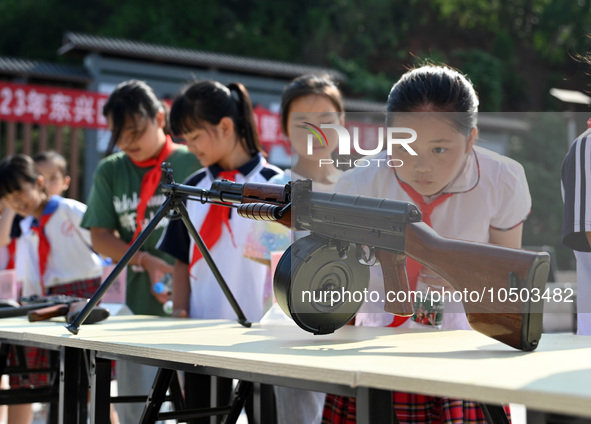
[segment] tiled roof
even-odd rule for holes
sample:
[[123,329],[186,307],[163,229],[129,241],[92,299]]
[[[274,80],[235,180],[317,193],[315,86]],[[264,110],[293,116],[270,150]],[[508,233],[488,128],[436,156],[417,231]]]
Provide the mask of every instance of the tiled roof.
[[308,73],[329,73],[336,81],[343,81],[347,78],[341,73],[333,69],[255,58],[238,56],[227,54],[153,44],[149,43],[84,34],[68,32],[64,34],[63,44],[58,51],[59,55],[75,52],[95,52],[107,55],[135,58],[160,62],[173,63],[191,66],[232,71],[258,75],[262,75],[286,78],[291,78]]
[[72,82],[88,84],[92,79],[85,68],[54,63],[20,58],[4,57],[0,56],[0,75],[4,75],[17,76],[27,78],[38,78],[51,80]]

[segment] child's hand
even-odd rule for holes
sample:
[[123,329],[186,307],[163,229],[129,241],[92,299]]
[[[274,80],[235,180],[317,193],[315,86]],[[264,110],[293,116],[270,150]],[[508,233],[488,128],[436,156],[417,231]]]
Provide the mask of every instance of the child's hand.
[[160,258],[151,254],[147,254],[142,257],[141,265],[150,276],[151,288],[151,293],[159,302],[163,304],[169,300],[170,300],[170,293],[162,292],[164,293],[155,293],[153,288],[154,284],[162,280],[164,274],[173,272],[173,267]]
[[15,213],[13,209],[11,209],[7,202],[2,198],[0,198],[0,216],[4,213],[10,214],[12,219],[14,217]]
[[187,318],[188,316],[188,314],[186,310],[184,309],[173,309],[172,316],[172,317]]

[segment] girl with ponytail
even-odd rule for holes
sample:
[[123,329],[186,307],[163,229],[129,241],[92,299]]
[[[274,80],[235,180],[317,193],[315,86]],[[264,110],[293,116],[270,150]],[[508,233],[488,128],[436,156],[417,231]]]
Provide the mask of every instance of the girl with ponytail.
[[[264,157],[255,124],[252,106],[246,89],[241,83],[231,83],[226,86],[216,81],[199,81],[185,88],[173,103],[171,110],[171,128],[174,133],[184,138],[190,151],[194,153],[204,167],[188,179],[184,184],[209,189],[215,179],[229,179],[239,183],[250,182],[265,182],[282,171],[268,164]],[[187,209],[192,222],[203,238],[224,278],[228,284],[249,321],[259,321],[263,314],[263,290],[268,268],[243,257],[245,241],[252,222],[237,216],[234,209],[213,205],[204,205],[198,202],[187,202]],[[206,263],[181,221],[172,221],[167,229],[159,248],[176,258],[173,276],[173,315],[181,317],[236,319],[235,314]]]
[[[173,133],[184,138],[190,151],[194,153],[204,167],[186,180],[183,184],[209,189],[215,179],[229,179],[239,183],[252,182],[266,182],[283,171],[268,164],[264,157],[255,124],[252,106],[247,90],[242,84],[232,83],[225,85],[215,81],[199,81],[187,86],[174,101],[171,110],[171,128]],[[222,275],[248,320],[259,321],[263,315],[265,284],[269,270],[267,266],[244,257],[243,253],[248,235],[255,222],[239,217],[234,209],[189,200],[186,205],[191,221],[202,237]],[[176,258],[173,275],[173,316],[201,319],[236,319],[236,315],[219,286],[212,272],[181,221],[175,220],[170,223],[158,248]],[[195,374],[185,374],[185,398],[192,407],[208,407],[209,377]],[[218,379],[218,388],[223,390],[221,404],[229,398],[231,391],[231,379]],[[247,414],[251,410],[247,404]],[[203,422],[209,422],[207,417]]]
[[[425,65],[408,71],[393,85],[386,103],[386,123],[388,127],[410,128],[416,131],[417,137],[411,145],[416,155],[411,155],[403,146],[378,153],[374,160],[398,160],[399,167],[375,166],[353,169],[344,173],[336,184],[335,191],[355,195],[361,195],[414,203],[421,211],[423,221],[444,237],[516,248],[520,248],[523,224],[531,208],[531,198],[523,166],[515,161],[477,145],[478,128],[477,124],[479,100],[472,84],[461,72],[446,66]],[[438,303],[427,297],[429,293],[453,290],[444,279],[431,270],[408,258],[405,265],[412,293],[423,292],[415,300],[413,317],[393,316],[383,311],[383,302],[366,302],[355,316],[355,325],[454,330],[470,330],[462,302],[450,298]],[[398,423],[487,424],[479,403],[469,400],[396,391],[391,396]],[[329,394],[326,398],[322,424],[356,424],[356,399]],[[379,267],[373,267],[368,290],[379,290],[384,285]],[[456,266],[462,266],[462,258],[458,257]]]

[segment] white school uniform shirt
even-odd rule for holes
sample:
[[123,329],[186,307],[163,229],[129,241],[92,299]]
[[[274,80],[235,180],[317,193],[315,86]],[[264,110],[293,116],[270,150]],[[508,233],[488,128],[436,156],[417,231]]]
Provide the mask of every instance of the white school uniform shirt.
[[[304,423],[317,424],[321,422],[324,405],[325,393],[307,391],[279,386],[275,386],[274,389],[276,398],[278,422],[281,424],[295,424]],[[261,321],[261,325],[282,325],[297,326],[294,321],[283,312],[276,302]],[[312,190],[318,192],[325,192],[330,193],[334,192],[335,183],[342,174],[342,170],[332,174],[332,181],[329,183],[312,182]],[[288,182],[306,178],[290,170],[286,170],[284,174],[273,178],[268,182],[276,184],[287,184]],[[309,231],[296,231],[291,234],[292,242],[308,235]],[[281,225],[276,223],[266,223],[270,225]]]
[[562,192],[564,203],[564,208],[562,228],[562,243],[574,250],[576,262],[577,298],[577,335],[591,335],[591,248],[587,240],[586,233],[591,231],[591,129],[588,129],[575,140],[564,159],[561,172]]
[[[241,217],[237,214],[235,209],[228,208],[231,235],[226,225],[222,225],[222,234],[210,251],[216,265],[247,319],[252,322],[260,321],[263,313],[264,287],[268,270],[267,266],[244,257],[243,253],[247,236],[256,221]],[[237,316],[220,287],[207,263],[202,256],[189,270],[191,290],[189,317],[199,319],[236,319]],[[190,237],[181,220],[173,220],[169,224],[158,247],[184,263],[190,264],[196,245]],[[235,177],[236,183],[255,182],[265,182],[282,171],[278,168],[269,164],[259,153],[249,162],[238,169],[239,173]],[[188,178],[185,184],[210,190],[213,181],[218,178],[221,169],[215,165],[200,170]],[[202,204],[198,201],[187,201],[186,205],[189,217],[198,233],[210,208],[210,204]]]
[[[80,223],[86,209],[86,205],[73,199],[68,199],[57,196],[51,196],[45,210],[54,210],[44,228],[50,247],[43,283],[46,289],[76,281],[96,278],[102,276],[103,261],[91,248],[91,240],[89,231],[80,227]],[[20,224],[22,235],[17,240],[15,267],[17,271],[17,279],[23,283],[23,297],[42,293],[39,265],[39,256],[38,252],[39,240],[38,234],[32,230],[35,219],[31,215],[23,219]]]
[[[531,210],[531,199],[523,167],[517,161],[475,145],[460,173],[442,192],[455,194],[436,207],[431,216],[432,228],[442,236],[452,238],[485,243],[489,241],[489,231],[491,227],[502,230],[511,229],[524,221]],[[339,180],[335,188],[335,192],[403,201],[414,203],[401,186],[393,168],[383,165],[388,158],[385,151],[375,156],[380,166],[371,166],[347,171]],[[394,316],[383,312],[382,296],[379,302],[372,304],[364,304],[357,315],[356,325],[381,326],[390,324]],[[445,313],[446,312],[464,312],[461,304],[446,306],[442,327],[446,329],[469,329],[464,313]],[[383,294],[383,280],[380,266],[373,266],[371,270],[370,285],[369,290],[374,290]],[[461,258],[458,258],[458,266],[461,266]]]
[[9,251],[7,246],[0,246],[0,270],[4,270],[7,267],[9,259]]

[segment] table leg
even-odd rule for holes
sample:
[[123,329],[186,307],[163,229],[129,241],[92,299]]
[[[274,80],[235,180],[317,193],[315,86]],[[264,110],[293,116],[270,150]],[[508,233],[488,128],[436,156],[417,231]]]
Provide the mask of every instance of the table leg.
[[111,383],[110,379],[111,373],[111,360],[109,360],[97,357],[96,351],[90,351],[90,365],[91,389],[90,400],[91,424],[110,423],[110,401],[111,391],[110,393]]
[[494,405],[482,403],[481,402],[480,406],[486,419],[489,424],[509,424],[509,421],[505,412],[505,411],[501,405]]
[[67,347],[62,347],[60,357],[60,374],[59,397],[59,422],[62,424],[72,424],[83,423],[87,421],[88,417],[87,400],[88,402],[88,376],[84,351],[80,349]]
[[395,417],[392,399],[392,391],[375,389],[361,387],[357,389],[356,404],[356,411],[357,424],[397,424],[399,420]]
[[256,424],[277,424],[277,416],[273,385],[258,383],[253,383],[252,410],[252,414]]
[[144,424],[152,424],[157,421],[159,412],[165,399],[166,393],[169,387],[173,377],[176,371],[168,369],[159,368],[153,385],[146,401],[146,405],[139,423]]
[[179,379],[179,373],[177,370],[174,374],[169,388],[173,403],[175,411],[180,411],[186,409],[186,405]]
[[229,412],[222,422],[225,424],[235,424],[238,419],[243,408],[249,397],[252,396],[253,383],[248,381],[239,380],[233,394]]

